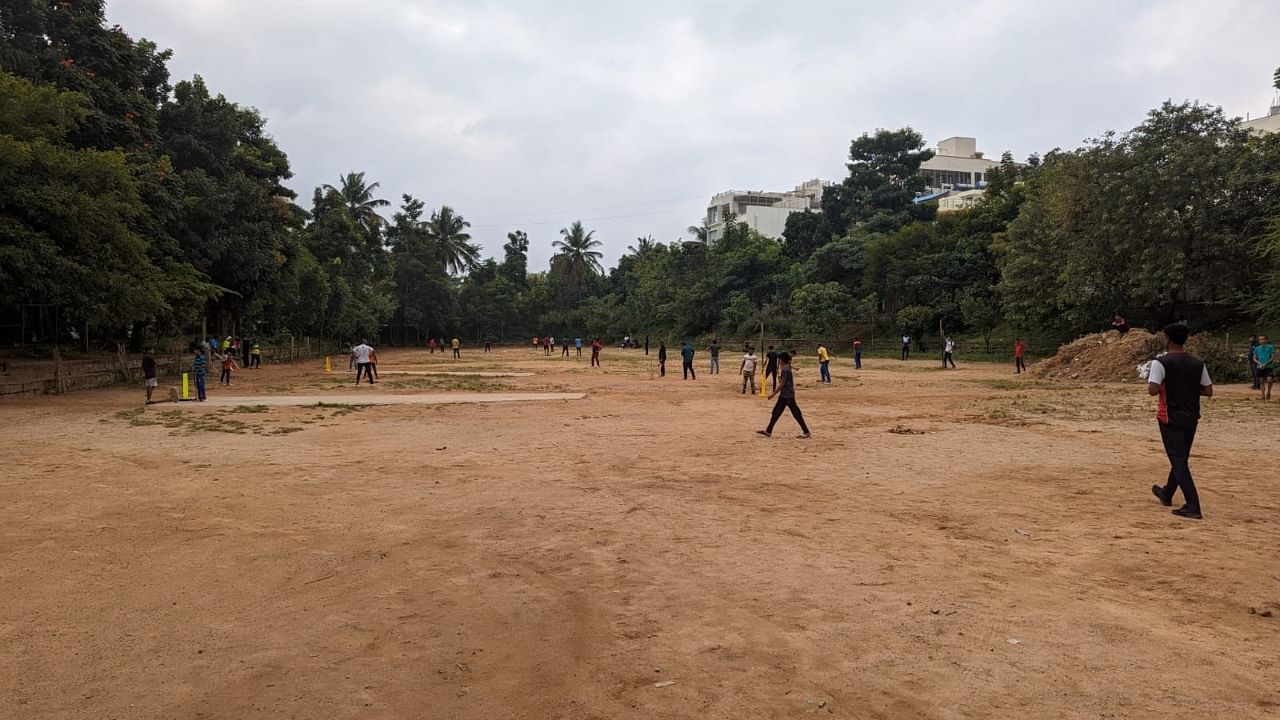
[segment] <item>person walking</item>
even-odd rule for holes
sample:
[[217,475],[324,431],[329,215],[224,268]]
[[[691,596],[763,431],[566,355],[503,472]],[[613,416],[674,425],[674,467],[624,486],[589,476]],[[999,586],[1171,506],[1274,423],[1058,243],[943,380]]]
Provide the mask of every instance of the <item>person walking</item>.
[[956,368],[953,357],[956,346],[954,342],[950,336],[946,336],[944,344],[943,361],[943,368],[947,369],[949,363],[952,370]]
[[228,348],[221,357],[221,365],[220,384],[231,385],[232,372],[236,367],[235,358],[232,349]]
[[592,341],[590,364],[591,367],[600,367],[600,355],[602,348],[602,343],[598,337]]
[[772,379],[772,388],[776,390],[778,379],[778,362],[779,354],[775,349],[773,345],[769,345],[766,355],[765,377]]
[[570,357],[570,343],[567,338],[562,342],[562,352],[561,357]]
[[811,434],[805,422],[801,411],[796,401],[795,393],[794,376],[791,365],[791,355],[783,351],[778,358],[781,376],[781,384],[769,396],[769,400],[777,397],[777,401],[772,411],[770,421],[766,429],[756,432],[766,437],[771,437],[774,428],[784,409],[789,409],[792,415],[801,428],[800,440],[810,438]]
[[575,336],[574,343],[576,351],[576,357],[581,357],[583,348],[583,340],[581,336]]
[[143,374],[145,387],[145,400],[146,404],[151,404],[154,389],[158,386],[157,363],[154,357],[154,352],[152,348],[147,348],[144,352],[141,361],[141,366]]
[[853,341],[853,346],[855,369],[861,369],[862,343],[860,337],[855,337]]
[[371,348],[368,362],[374,381],[379,379],[377,370],[378,360],[376,350]]
[[193,372],[195,376],[195,380],[198,400],[202,402],[206,400],[206,377],[209,364],[209,359],[205,353],[204,346],[196,349],[196,354],[193,364]]
[[1020,374],[1026,370],[1026,366],[1024,361],[1025,343],[1021,338],[1016,338],[1014,343],[1015,357],[1015,374]]
[[373,352],[373,348],[368,345],[366,340],[362,339],[360,343],[352,348],[352,356],[354,359],[356,367],[356,386],[360,384],[363,375],[367,375],[368,379],[370,385],[374,384],[374,378],[370,361],[370,356]]
[[832,382],[829,368],[830,358],[828,350],[823,343],[819,343],[817,347],[817,353],[820,365],[820,378],[822,383],[829,384]]
[[455,337],[451,340],[452,355],[453,359],[460,359],[460,342],[459,338]]
[[905,333],[901,338],[902,345],[901,352],[901,360],[906,361],[909,359],[911,335]]
[[708,349],[710,356],[710,374],[719,374],[719,358],[721,347],[717,339],[713,339]]
[[756,367],[758,363],[758,360],[754,353],[753,349],[748,345],[745,349],[742,365],[740,370],[743,382],[742,387],[742,394],[754,394],[755,384],[754,380]]
[[659,373],[660,377],[665,377],[665,366],[667,358],[667,349],[664,340],[660,340],[657,353],[659,366]]
[[1261,335],[1258,339],[1259,345],[1253,349],[1252,354],[1254,361],[1258,368],[1259,385],[1262,401],[1270,401],[1276,372],[1277,360],[1274,347],[1266,335]]
[[681,352],[683,363],[683,379],[688,380],[691,374],[696,381],[696,372],[693,365],[694,351],[690,344],[687,341],[682,344]]
[[551,356],[551,336],[543,337],[543,350],[545,356]]
[[254,369],[261,369],[261,347],[259,342],[256,339],[252,344],[250,352],[250,367]]
[[1189,334],[1186,324],[1176,323],[1164,328],[1168,352],[1152,361],[1150,367],[1148,391],[1151,396],[1158,396],[1157,419],[1162,442],[1171,465],[1171,469],[1165,486],[1152,485],[1151,491],[1163,505],[1170,506],[1177,490],[1181,488],[1185,505],[1171,512],[1183,518],[1203,519],[1197,490],[1188,463],[1200,416],[1200,397],[1213,397],[1213,385],[1203,361],[1186,351],[1184,346]]

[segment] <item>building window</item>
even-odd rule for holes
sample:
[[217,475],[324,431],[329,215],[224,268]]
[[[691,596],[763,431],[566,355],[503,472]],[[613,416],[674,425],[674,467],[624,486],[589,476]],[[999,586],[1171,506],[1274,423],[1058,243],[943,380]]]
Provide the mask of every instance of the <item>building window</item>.
[[927,169],[921,169],[920,174],[927,178],[930,187],[940,188],[945,186],[968,185],[973,184],[973,175],[967,172],[947,170]]

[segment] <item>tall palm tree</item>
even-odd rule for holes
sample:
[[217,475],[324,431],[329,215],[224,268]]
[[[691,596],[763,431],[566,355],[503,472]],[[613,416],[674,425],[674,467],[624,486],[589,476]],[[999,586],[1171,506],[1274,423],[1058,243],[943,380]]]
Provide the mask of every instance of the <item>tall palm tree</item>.
[[656,243],[651,234],[646,236],[637,238],[637,244],[633,246],[628,246],[628,251],[634,255],[641,255],[655,248]]
[[559,251],[557,257],[565,271],[574,281],[576,290],[580,296],[582,280],[588,275],[603,274],[603,268],[600,261],[602,253],[594,249],[601,246],[600,242],[593,239],[594,231],[586,231],[580,221],[575,221],[570,227],[561,229],[562,240],[553,241],[553,247]]
[[708,228],[704,225],[692,225],[687,227],[687,231],[697,242],[708,243]]
[[377,208],[388,206],[389,202],[373,195],[381,183],[366,183],[364,172],[351,172],[340,178],[340,187],[324,184],[326,191],[337,194],[341,199],[352,221],[369,230],[376,230],[388,222],[377,212]]
[[451,273],[456,274],[470,269],[479,262],[479,249],[470,242],[472,236],[464,230],[471,225],[461,216],[456,214],[453,209],[446,205],[433,212],[430,219],[426,224],[426,230],[445,269]]

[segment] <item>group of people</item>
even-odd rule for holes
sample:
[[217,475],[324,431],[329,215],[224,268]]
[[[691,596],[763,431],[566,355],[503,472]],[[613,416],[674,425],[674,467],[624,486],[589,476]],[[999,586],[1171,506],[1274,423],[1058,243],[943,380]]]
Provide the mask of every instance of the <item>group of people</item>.
[[[192,344],[193,360],[191,367],[198,401],[205,401],[207,397],[206,381],[209,370],[215,362],[220,366],[219,384],[231,386],[233,371],[242,368],[261,369],[262,348],[259,342],[228,336],[220,341],[215,337]],[[141,361],[146,388],[146,402],[151,403],[154,389],[158,386],[157,365],[152,349],[147,349]]]
[[[459,338],[455,337],[447,342],[443,337],[438,339],[429,337],[426,344],[433,355],[439,347],[440,352],[444,353],[447,348],[451,349],[453,359],[460,359],[461,343]],[[486,340],[484,344],[484,352],[491,352],[491,342]]]
[[[550,356],[556,353],[557,341],[554,336],[534,336],[531,341],[535,351],[541,347],[545,355]],[[568,338],[562,338],[560,343],[561,351],[561,357],[570,357],[570,351],[571,345],[579,358],[583,356],[584,341],[581,336],[575,336],[571,342]],[[590,366],[595,367],[600,367],[600,356],[603,345],[598,337],[590,343]]]

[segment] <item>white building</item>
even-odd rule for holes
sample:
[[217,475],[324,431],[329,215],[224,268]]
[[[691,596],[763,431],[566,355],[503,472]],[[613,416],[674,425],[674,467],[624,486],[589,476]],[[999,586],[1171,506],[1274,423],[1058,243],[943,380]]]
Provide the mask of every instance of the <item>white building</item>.
[[1257,134],[1267,134],[1280,132],[1280,94],[1273,99],[1268,115],[1254,119],[1244,121],[1241,126]]
[[723,237],[726,220],[732,216],[733,222],[742,222],[766,237],[781,238],[788,215],[794,212],[820,209],[824,186],[820,180],[814,179],[797,186],[793,191],[783,192],[755,191],[728,191],[717,194],[711,199],[704,222],[708,232],[708,240],[713,242]]
[[976,138],[966,137],[952,137],[939,142],[935,156],[922,164],[920,173],[929,180],[930,191],[979,189],[984,186],[987,172],[999,165],[998,161],[986,159],[982,152],[976,151]]

